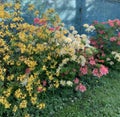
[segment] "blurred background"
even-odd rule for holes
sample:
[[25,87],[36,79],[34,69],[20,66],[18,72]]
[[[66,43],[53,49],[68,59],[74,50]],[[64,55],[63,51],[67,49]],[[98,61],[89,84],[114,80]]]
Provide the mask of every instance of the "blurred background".
[[[85,23],[91,23],[95,20],[100,21],[106,21],[110,19],[116,19],[116,18],[120,19],[120,0],[21,0],[24,13],[23,15],[26,21],[30,23],[32,23],[33,20],[31,19],[33,18],[32,14],[29,14],[25,12],[28,6],[28,4],[34,4],[37,9],[41,12],[45,11],[47,8],[51,8],[51,7],[55,9],[58,13],[62,20],[65,24],[66,27],[68,27],[71,25],[75,26],[79,33],[83,33],[84,31],[82,25]],[[5,2],[9,1],[10,2],[15,0],[0,0],[0,2]]]

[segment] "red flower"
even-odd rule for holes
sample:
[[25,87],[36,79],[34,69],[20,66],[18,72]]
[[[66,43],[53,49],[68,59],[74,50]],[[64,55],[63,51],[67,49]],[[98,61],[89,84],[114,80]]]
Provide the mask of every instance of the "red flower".
[[55,30],[56,29],[52,27],[48,29],[51,31],[54,32]]
[[100,72],[103,76],[104,75],[108,74],[108,68],[103,65],[102,64],[100,68]]
[[110,40],[111,42],[116,41],[116,37],[111,37]]
[[120,41],[118,41],[117,44],[120,45]]
[[85,92],[86,91],[86,87],[80,83],[79,88],[79,89],[81,92]]
[[43,86],[46,86],[47,83],[45,79],[42,83],[43,83]]
[[118,32],[118,37],[120,37],[120,32]]
[[26,74],[30,74],[31,71],[30,68],[26,68],[25,72]]
[[93,39],[91,39],[90,42],[90,44],[95,45],[97,45],[97,41]]
[[102,22],[102,24],[106,24],[106,22]]
[[56,26],[58,27],[50,27],[49,30],[53,32],[60,29],[60,26]]
[[99,77],[99,79],[102,75],[103,74],[99,73],[99,71],[96,67],[94,70],[93,68],[93,72],[92,70],[93,75]]
[[98,60],[98,62],[103,63],[104,63],[104,60]]
[[80,82],[80,84],[76,86],[76,91],[78,91],[78,90],[82,92],[85,92],[86,91],[86,87],[82,84]]
[[88,62],[92,65],[95,65],[96,63],[94,59],[94,57],[89,58],[90,61]]
[[83,66],[85,67],[81,67],[80,70],[83,75],[87,74],[88,71],[87,66]]
[[96,68],[95,69],[94,68],[92,72],[94,76],[98,76],[98,69]]
[[39,24],[40,20],[39,18],[34,18],[34,24]]
[[105,55],[105,53],[103,51],[102,54],[103,58]]
[[108,22],[109,26],[113,27],[114,25],[114,21],[113,20],[109,20]]
[[79,79],[77,78],[76,78],[73,80],[75,84],[78,84],[79,83]]
[[58,26],[54,28],[56,29],[54,30],[59,30],[60,28],[60,26]]
[[43,91],[43,88],[42,87],[38,87],[37,90],[39,93]]
[[116,19],[112,21],[116,22],[117,25],[120,26],[120,20],[118,19]]
[[40,19],[39,22],[40,25],[45,25],[47,23],[46,19]]
[[98,31],[100,34],[104,34],[105,32],[102,30]]

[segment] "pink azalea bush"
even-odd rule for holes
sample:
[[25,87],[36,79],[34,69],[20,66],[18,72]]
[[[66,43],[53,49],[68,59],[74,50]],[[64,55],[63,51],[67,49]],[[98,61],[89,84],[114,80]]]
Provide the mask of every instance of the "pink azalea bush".
[[[104,61],[104,65],[106,65],[111,68],[118,69],[119,71],[119,64],[120,66],[119,58],[119,54],[118,54],[120,51],[120,21],[119,19],[115,19],[113,20],[109,20],[105,22],[101,22],[95,21],[92,25],[95,27],[94,34],[95,32],[94,36],[90,37],[90,41],[91,45],[98,49],[99,52],[96,55],[97,58],[103,60],[100,62]],[[117,52],[116,56],[112,55],[112,51],[113,53],[114,51]]]

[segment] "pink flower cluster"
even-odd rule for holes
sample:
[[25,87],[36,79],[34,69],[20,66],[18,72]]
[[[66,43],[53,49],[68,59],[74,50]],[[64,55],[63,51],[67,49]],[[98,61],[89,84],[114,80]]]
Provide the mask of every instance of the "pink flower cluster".
[[[107,24],[111,27],[113,27],[117,25],[118,26],[120,26],[120,20],[119,19],[115,19],[113,20],[108,20],[107,22],[103,22],[100,24]],[[98,21],[94,21],[93,24],[94,25],[98,24],[99,22]]]
[[104,34],[106,32],[104,30],[100,30],[99,32],[100,34]]
[[77,78],[75,78],[74,81],[75,85],[76,83],[77,85],[75,89],[77,91],[85,92],[87,90],[86,87],[87,86],[85,86],[81,83],[79,83],[79,79]]
[[106,75],[110,72],[108,72],[108,68],[103,65],[101,65],[100,68],[100,72],[102,75]]
[[[37,25],[46,25],[47,24],[47,20],[45,19],[34,18],[34,24]],[[60,29],[60,26],[55,26],[57,27],[48,27],[48,29],[52,32],[53,32]]]
[[90,44],[94,45],[94,47],[97,43],[97,41],[93,39],[90,39]]
[[116,37],[111,37],[110,40],[112,42],[116,41],[117,40]]
[[49,30],[53,32],[60,29],[60,26],[56,26],[58,27],[50,27]]
[[92,65],[96,65],[96,63],[94,57],[90,57],[89,59],[89,63]]
[[118,32],[118,36],[120,39],[120,32]]
[[118,41],[117,44],[120,45],[120,41]]
[[37,25],[35,24],[41,25],[45,25],[47,23],[46,19],[44,19],[34,18],[34,24]]
[[80,68],[80,72],[84,75],[86,75],[88,73],[88,69],[87,66],[83,66]]
[[116,25],[120,26],[120,20],[118,19],[114,19],[116,20],[108,20],[108,22],[109,26],[114,27]]
[[76,84],[78,84],[79,83],[79,79],[77,78],[76,78],[72,81]]
[[81,82],[80,84],[76,86],[76,91],[78,91],[85,92],[86,90],[86,86],[84,86]]
[[96,76],[100,78],[101,76],[106,75],[109,73],[108,70],[108,68],[103,65],[102,64],[98,70],[98,68],[94,68],[92,72],[94,76]]

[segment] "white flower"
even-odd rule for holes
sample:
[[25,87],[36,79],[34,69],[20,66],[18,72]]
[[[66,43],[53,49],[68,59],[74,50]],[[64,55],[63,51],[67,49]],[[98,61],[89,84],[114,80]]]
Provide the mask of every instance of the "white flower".
[[75,30],[75,27],[74,26],[70,26],[70,30]]
[[117,61],[120,62],[120,55],[119,58],[118,57]]
[[67,38],[64,40],[68,43],[71,43],[72,41],[72,39],[71,38]]
[[62,86],[65,86],[66,82],[67,81],[61,80],[60,83]]
[[116,52],[114,51],[112,51],[111,54],[116,54]]
[[80,35],[78,34],[75,35],[76,38],[80,38]]
[[56,45],[59,46],[60,45],[57,41]]
[[91,26],[87,27],[85,31],[88,32],[92,32],[96,29],[95,28],[92,24]]
[[90,47],[90,40],[87,39],[86,41],[86,45],[84,46],[89,47]]
[[20,52],[20,48],[16,48],[15,52],[16,50],[16,52]]
[[59,54],[62,55],[66,54],[65,53],[65,51],[63,47],[62,49],[61,49]]
[[91,30],[92,29],[88,28],[84,31],[89,32],[91,32]]
[[62,24],[60,25],[64,27],[66,25],[64,23],[60,23]]
[[72,87],[73,86],[73,82],[69,81],[66,82],[67,85]]
[[84,34],[83,33],[80,37],[84,39],[87,39],[87,36]]
[[75,30],[71,33],[73,34],[77,34],[79,32]]
[[83,27],[88,28],[90,26],[88,24],[84,24]]
[[75,56],[74,54],[71,59],[71,60],[75,61],[77,58],[76,54]]
[[86,62],[86,58],[84,56],[80,55],[79,58],[82,66],[84,66]]
[[94,29],[95,31],[95,27],[92,25],[88,27],[93,31]]
[[62,64],[66,64],[69,60],[69,58],[66,58],[62,60]]
[[106,58],[107,62],[108,61],[112,60],[110,58]]
[[22,86],[26,86],[28,81],[27,77],[25,80],[21,82]]
[[113,65],[115,63],[112,61],[108,64]]

